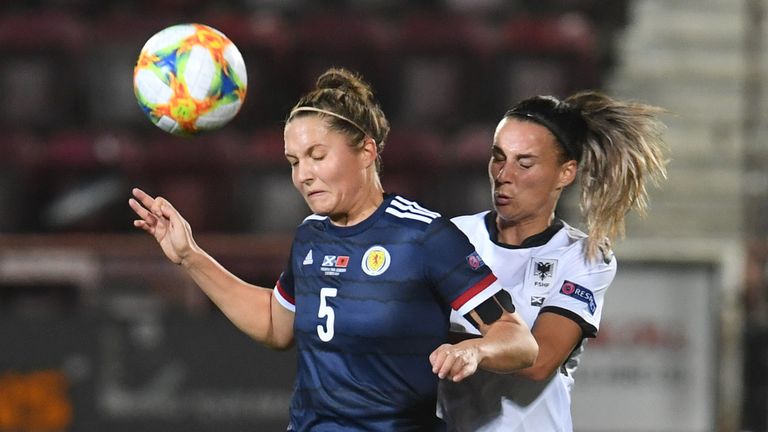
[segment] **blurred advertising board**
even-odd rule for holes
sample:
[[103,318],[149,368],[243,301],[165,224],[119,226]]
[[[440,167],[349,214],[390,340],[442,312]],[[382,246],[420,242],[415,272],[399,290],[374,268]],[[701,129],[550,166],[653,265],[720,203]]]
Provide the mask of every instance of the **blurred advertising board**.
[[682,263],[641,263],[620,261],[616,279],[607,293],[600,331],[596,339],[588,341],[579,367],[575,373],[575,384],[572,394],[572,410],[575,430],[583,432],[613,432],[618,431],[647,432],[699,432],[716,430],[717,400],[717,345],[719,336],[718,283],[716,268],[710,264]]
[[160,314],[140,314],[134,319],[103,314],[67,314],[54,317],[0,317],[0,431],[148,431],[200,431],[285,430],[295,367],[294,352],[274,352],[260,346],[243,334],[218,313],[195,317],[185,312]]

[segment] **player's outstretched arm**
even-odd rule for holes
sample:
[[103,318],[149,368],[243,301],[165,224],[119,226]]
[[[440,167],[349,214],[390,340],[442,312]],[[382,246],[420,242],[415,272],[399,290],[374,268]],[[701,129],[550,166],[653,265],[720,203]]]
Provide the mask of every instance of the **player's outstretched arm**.
[[195,243],[190,225],[168,201],[161,197],[152,197],[136,187],[132,192],[134,197],[128,201],[138,218],[133,225],[142,229],[154,237],[167,257],[175,264],[181,265],[203,291],[237,327],[256,340],[276,349],[284,349],[290,347],[293,341],[293,313],[282,307],[273,296],[271,289],[260,287],[244,282],[223,267]]
[[[539,353],[539,346],[530,329],[518,313],[505,311],[497,320],[489,323],[479,319],[479,328],[483,337],[474,341],[464,341],[458,344],[476,345],[481,354],[480,368],[497,373],[510,373],[533,365]],[[477,314],[474,310],[471,314]]]
[[543,381],[548,379],[559,370],[584,336],[580,327],[573,320],[551,312],[544,312],[539,315],[533,325],[532,332],[539,346],[539,354],[534,364],[530,367],[516,371],[515,374],[535,381]]
[[470,314],[477,323],[482,336],[470,338],[454,344],[444,344],[437,348],[430,356],[430,361],[433,367],[433,371],[442,379],[447,379],[457,382],[475,373],[478,367],[496,373],[511,373],[532,366],[537,358],[539,347],[530,330],[518,313],[514,312],[503,311],[493,322],[487,323],[475,309]]

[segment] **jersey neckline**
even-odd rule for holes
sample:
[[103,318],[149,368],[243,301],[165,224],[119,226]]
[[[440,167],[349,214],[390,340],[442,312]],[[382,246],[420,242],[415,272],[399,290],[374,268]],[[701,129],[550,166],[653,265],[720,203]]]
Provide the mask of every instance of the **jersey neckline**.
[[383,193],[383,200],[379,207],[369,216],[364,220],[352,226],[338,226],[331,223],[330,218],[326,217],[322,221],[326,231],[340,237],[346,237],[355,235],[366,230],[376,222],[382,215],[396,194],[390,193]]
[[526,238],[522,241],[520,245],[514,245],[498,242],[498,230],[496,224],[496,218],[497,214],[493,209],[485,215],[484,220],[489,239],[496,245],[503,248],[512,249],[522,249],[542,246],[548,243],[564,226],[564,222],[560,218],[555,218],[552,224],[543,231]]

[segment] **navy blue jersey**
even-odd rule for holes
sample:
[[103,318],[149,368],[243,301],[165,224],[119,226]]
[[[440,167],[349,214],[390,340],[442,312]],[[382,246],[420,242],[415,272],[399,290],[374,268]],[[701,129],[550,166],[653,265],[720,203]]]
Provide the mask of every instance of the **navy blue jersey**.
[[436,431],[444,428],[435,414],[438,377],[432,373],[428,357],[446,339],[451,308],[465,314],[501,289],[495,277],[475,252],[465,235],[448,220],[402,197],[387,194],[378,210],[363,222],[350,227],[333,226],[326,217],[310,216],[299,226],[293,243],[289,264],[276,285],[275,295],[283,306],[295,312],[294,331],[298,355],[297,380],[291,406],[291,429],[296,430]]

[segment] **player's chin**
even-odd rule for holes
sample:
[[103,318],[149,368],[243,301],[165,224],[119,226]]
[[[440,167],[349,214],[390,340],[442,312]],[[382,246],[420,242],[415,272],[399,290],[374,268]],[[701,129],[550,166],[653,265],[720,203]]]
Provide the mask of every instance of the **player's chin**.
[[510,222],[515,220],[519,215],[516,208],[506,203],[502,203],[494,202],[494,209],[498,216],[501,220]]
[[329,208],[317,202],[307,199],[306,202],[313,214],[320,216],[328,216],[332,213]]

